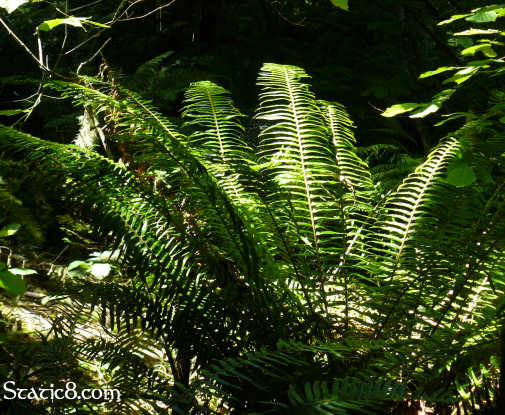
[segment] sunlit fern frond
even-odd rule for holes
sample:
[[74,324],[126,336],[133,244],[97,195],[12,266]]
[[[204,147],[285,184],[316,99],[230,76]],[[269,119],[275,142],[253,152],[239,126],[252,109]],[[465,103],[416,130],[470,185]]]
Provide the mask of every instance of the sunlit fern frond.
[[436,207],[446,186],[442,181],[448,164],[455,156],[460,147],[457,139],[449,138],[430,153],[426,161],[407,177],[399,187],[388,199],[383,209],[384,219],[379,222],[377,235],[381,235],[383,248],[380,250],[379,257],[385,269],[387,282],[393,279],[396,272],[405,264],[412,265],[413,257],[405,254],[418,229],[426,226],[426,222],[437,217],[431,209]]
[[209,81],[193,82],[186,91],[182,118],[187,120],[185,125],[194,126],[198,129],[190,136],[190,144],[205,151],[208,160],[227,166],[236,166],[242,164],[245,159],[253,157],[252,149],[248,147],[244,140],[244,128],[239,120],[244,116],[233,104],[228,92],[223,88]]
[[[371,268],[375,267],[377,274],[385,277],[373,295],[374,303],[380,306],[372,320],[379,321],[375,334],[380,337],[391,330],[401,337],[424,340],[435,356],[435,350],[458,346],[459,350],[485,343],[498,334],[495,322],[500,318],[497,313],[501,306],[504,287],[502,279],[498,275],[504,271],[502,258],[504,247],[501,241],[505,224],[497,217],[502,217],[505,203],[501,195],[502,183],[488,189],[477,186],[456,187],[450,186],[446,179],[448,166],[461,153],[462,141],[458,138],[450,138],[437,147],[428,157],[427,161],[408,177],[386,203],[380,229],[374,242],[369,245],[376,262],[370,260]],[[421,348],[412,353],[417,356],[408,370],[413,370],[427,350]],[[378,243],[380,234],[382,242]]]
[[[229,261],[223,246],[213,246],[212,228],[207,227],[204,233],[198,219],[194,222],[186,220],[187,213],[181,206],[162,197],[148,185],[112,161],[84,149],[44,141],[6,127],[0,127],[1,147],[15,147],[40,163],[43,168],[59,176],[61,189],[72,199],[88,205],[95,219],[96,231],[121,251],[122,265],[131,267],[133,296],[116,287],[111,291],[102,286],[88,302],[102,301],[102,306],[111,316],[110,321],[129,321],[131,315],[142,316],[143,322],[149,322],[145,327],[171,347],[203,351],[204,343],[226,337],[231,327],[250,326],[244,333],[261,331],[265,341],[275,341],[280,316],[277,301],[279,287],[275,287],[270,280],[245,279],[239,268]],[[206,340],[202,342],[193,337],[180,336],[188,325],[199,331]],[[228,318],[214,320],[211,316],[228,314]],[[229,328],[222,332],[214,323],[218,322]],[[261,318],[254,318],[254,310],[263,310]],[[268,340],[267,327],[273,329],[274,337]],[[181,347],[180,341],[192,343]],[[247,342],[247,337],[242,335],[242,341]],[[107,292],[113,297],[107,298]]]
[[361,209],[369,212],[372,208],[371,202],[374,190],[368,165],[358,156],[356,146],[356,140],[353,133],[354,125],[342,104],[319,101],[326,120],[336,152],[335,156],[339,174],[339,179],[349,188],[350,192],[354,199],[354,203]]
[[324,269],[335,254],[339,254],[343,248],[338,242],[342,231],[335,204],[343,188],[338,182],[338,171],[335,161],[335,148],[328,135],[323,116],[312,93],[303,81],[308,75],[300,68],[285,65],[265,64],[261,69],[257,83],[261,87],[259,107],[255,118],[266,121],[270,125],[260,133],[259,154],[259,163],[264,164],[267,177],[280,185],[284,194],[277,195],[275,212],[281,212],[282,221],[286,222],[286,232],[291,242],[305,259],[309,258],[320,281],[324,279]]
[[182,117],[185,121],[185,127],[190,127],[192,132],[189,138],[189,145],[201,151],[202,161],[207,169],[215,178],[238,208],[245,212],[252,210],[251,218],[258,215],[258,201],[256,195],[251,190],[253,175],[251,166],[256,164],[254,151],[245,143],[244,128],[239,120],[244,116],[234,105],[229,93],[223,88],[209,81],[200,81],[190,85],[186,92]]
[[[379,313],[384,313],[385,317],[384,322],[388,322],[397,303],[391,300],[392,297],[398,299],[408,290],[413,278],[421,272],[419,261],[419,250],[418,243],[422,238],[416,239],[415,235],[428,229],[433,229],[439,217],[436,213],[441,206],[441,198],[448,186],[443,182],[447,166],[459,149],[459,141],[454,138],[450,138],[432,151],[424,163],[417,168],[415,172],[409,175],[393,194],[389,197],[381,210],[376,230],[370,234],[371,239],[368,243],[372,250],[368,256],[366,265],[373,274],[380,276],[378,283],[384,289],[374,291],[374,296],[384,295],[382,302],[376,298],[377,303],[381,304]],[[397,290],[401,293],[391,294]],[[379,328],[378,333],[383,329]]]
[[[178,196],[171,203],[180,209],[184,209],[186,216],[186,223],[192,217],[198,217],[206,220],[194,223],[204,227],[203,232],[209,232],[206,237],[217,246],[221,246],[230,255],[236,258],[236,264],[244,265],[243,272],[258,280],[258,271],[257,248],[236,208],[218,184],[216,178],[206,170],[201,160],[202,156],[198,150],[189,147],[187,138],[165,117],[154,108],[150,102],[144,100],[131,91],[120,89],[120,96],[116,98],[111,97],[100,82],[88,79],[88,82],[95,82],[96,87],[65,83],[56,84],[66,95],[74,97],[79,105],[91,101],[97,106],[97,112],[104,114],[115,127],[119,139],[134,140],[135,144],[150,155],[150,171],[159,171],[172,174],[171,181],[159,187],[169,192],[172,190]],[[179,206],[184,202],[184,207]]]

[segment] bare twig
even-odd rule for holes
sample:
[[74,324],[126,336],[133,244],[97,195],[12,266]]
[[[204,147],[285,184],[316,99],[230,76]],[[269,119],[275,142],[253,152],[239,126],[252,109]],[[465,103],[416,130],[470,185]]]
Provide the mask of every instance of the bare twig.
[[[64,50],[68,36],[68,25],[64,25],[64,36],[57,59],[53,68],[53,71],[55,71],[59,64],[64,54]],[[69,4],[68,0],[66,0],[65,7],[65,15],[68,15],[69,9]]]
[[110,36],[100,47],[90,58],[85,61],[80,63],[76,72],[78,74],[83,66],[89,63],[95,59],[105,47],[112,39]]
[[[152,10],[144,15],[132,17],[122,18],[121,17],[116,20],[114,20],[114,19],[107,23],[107,25],[111,25],[118,22],[122,22],[136,20],[145,18],[173,4],[176,0],[173,0],[168,3],[158,7],[158,8]],[[134,5],[138,3],[143,0],[138,0],[128,7],[121,15],[122,16]]]
[[38,65],[43,71],[50,72],[49,68],[48,68],[44,65],[43,61],[38,59],[35,55],[21,39],[15,34],[1,17],[0,18],[0,23],[6,30],[16,41],[20,46],[24,48],[27,53],[33,58]]
[[41,102],[42,96],[43,96],[42,91],[43,87],[41,82],[35,95],[36,96],[36,100],[35,101],[31,106],[28,112],[23,116],[13,123],[12,126],[13,127],[22,122],[26,122],[32,114],[35,109]]
[[[38,93],[39,92],[36,92],[25,98],[21,98],[14,100],[1,102],[4,103],[18,102],[29,101],[29,103],[31,99],[35,97]],[[14,94],[18,96],[20,96],[18,93],[14,91]]]
[[83,41],[73,48],[69,50],[64,53],[66,55],[68,55],[72,53],[78,49],[83,46],[88,42],[93,39],[100,36],[105,30],[105,27],[104,29],[100,29],[99,31],[92,35],[88,38]]
[[44,59],[43,58],[43,51],[42,44],[40,36],[40,33],[38,28],[36,28],[36,32],[37,42],[38,47],[39,59],[38,59],[40,63],[43,63]]
[[[168,3],[156,8],[145,14],[141,16],[127,17],[123,18],[123,16],[127,15],[131,8],[145,0],[136,0],[131,3],[126,9],[120,12],[121,6],[116,10],[112,19],[105,23],[108,27],[116,23],[128,21],[141,19],[149,16],[173,4],[177,0],[173,0]],[[106,29],[104,28],[99,30],[88,38],[83,41],[71,49],[65,52],[64,55],[68,55],[74,52],[86,44],[91,40],[95,38],[100,36]],[[103,1],[104,0],[98,0],[93,3],[89,3],[87,6]],[[74,11],[77,9],[72,9],[69,11]]]
[[69,12],[74,12],[88,7],[102,2],[103,0],[97,0],[93,1],[84,5],[79,6],[69,10]]
[[56,263],[57,261],[66,250],[68,249],[69,245],[66,245],[53,260],[52,263]]
[[137,0],[133,2],[118,16],[119,13],[121,8],[121,5],[119,6],[115,12],[112,20],[111,21],[111,22],[115,22],[123,16],[128,13],[129,9],[130,9],[137,4],[143,1],[144,0]]

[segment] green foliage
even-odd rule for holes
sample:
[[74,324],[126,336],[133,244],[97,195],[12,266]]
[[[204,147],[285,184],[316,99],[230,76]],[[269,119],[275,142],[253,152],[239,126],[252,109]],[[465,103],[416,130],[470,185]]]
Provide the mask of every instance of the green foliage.
[[7,270],[5,264],[2,262],[0,262],[0,286],[4,289],[9,293],[15,295],[22,295],[26,290],[26,286],[22,278],[18,275],[12,272],[12,269]]
[[13,235],[18,231],[21,226],[20,224],[16,223],[12,223],[0,229],[0,237],[5,237]]
[[448,174],[447,179],[450,184],[459,187],[464,187],[472,184],[477,179],[475,174],[470,166],[466,162],[457,160],[452,163],[448,168]]
[[104,28],[108,28],[110,26],[105,25],[92,21],[87,18],[83,17],[77,17],[71,16],[71,17],[55,19],[47,20],[43,22],[38,26],[38,30],[45,31],[50,31],[57,27],[61,25],[67,25],[84,29],[84,24],[88,24]]
[[11,13],[19,7],[24,4],[30,2],[30,0],[2,0],[0,3],[0,7],[6,9],[7,13]]
[[[9,127],[0,127],[0,148],[37,165],[52,179],[48,182],[85,211],[99,236],[118,254],[117,270],[104,278],[74,280],[70,288],[75,303],[64,306],[69,320],[89,318],[107,327],[116,343],[82,338],[73,345],[76,356],[100,360],[113,384],[123,391],[123,402],[105,404],[116,413],[135,413],[137,399],[153,405],[162,401],[176,413],[217,413],[226,407],[239,413],[304,413],[317,414],[389,411],[404,401],[427,400],[430,405],[459,402],[461,377],[498,354],[498,336],[505,306],[505,238],[502,128],[491,119],[486,126],[471,122],[445,139],[396,187],[385,188],[374,183],[378,175],[358,154],[351,120],[342,104],[316,100],[306,81],[308,75],[300,67],[267,63],[262,66],[257,82],[261,89],[255,119],[262,124],[255,146],[247,145],[242,115],[225,89],[209,81],[192,83],[185,93],[182,129],[162,115],[150,102],[117,84],[82,76],[77,82],[52,81],[49,85],[80,106],[91,105],[106,124],[115,155],[114,159],[85,148],[47,141]],[[165,355],[157,368],[140,351],[158,347]],[[71,264],[70,268],[93,271],[92,260]],[[502,111],[502,99],[496,98],[494,117]],[[72,338],[72,325],[61,330]]]
[[338,7],[342,9],[347,10],[349,9],[348,0],[330,0],[334,6]]
[[[422,73],[419,77],[421,79],[452,72],[441,84],[453,84],[453,85],[433,96],[429,102],[396,104],[388,108],[381,114],[385,117],[389,117],[419,109],[409,117],[413,118],[421,118],[438,111],[447,100],[466,83],[478,75],[497,76],[503,72],[503,61],[497,58],[498,54],[495,49],[504,45],[500,38],[505,32],[492,28],[483,29],[472,27],[454,33],[452,38],[467,46],[459,53],[464,57],[471,57],[475,59],[475,55],[482,54],[481,59],[467,62],[462,66],[443,66],[436,69]],[[454,15],[450,18],[439,23],[439,25],[446,25],[463,19],[467,22],[480,25],[493,22],[499,18],[505,16],[505,8],[503,4],[475,8],[470,13]]]
[[[26,285],[22,277],[24,275],[36,274],[36,271],[29,269],[7,268],[6,264],[0,261],[0,287],[7,291],[9,293],[16,296],[24,294],[26,290]],[[9,237],[17,233],[21,226],[19,223],[11,223],[0,229],[0,240],[3,238]]]

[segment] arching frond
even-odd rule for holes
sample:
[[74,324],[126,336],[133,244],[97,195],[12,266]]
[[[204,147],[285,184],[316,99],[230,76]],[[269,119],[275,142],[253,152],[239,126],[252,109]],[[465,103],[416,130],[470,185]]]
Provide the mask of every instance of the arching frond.
[[254,163],[255,156],[251,149],[244,140],[244,128],[240,122],[240,118],[244,117],[233,104],[228,92],[220,86],[208,81],[200,81],[190,85],[185,94],[185,105],[182,112],[182,117],[186,120],[185,127],[193,127],[193,131],[189,138],[189,145],[201,151],[203,162],[207,168],[239,209],[252,210],[251,219],[258,215],[258,202],[254,194],[246,189],[250,184],[252,173],[250,168]]
[[[266,164],[265,171],[270,179],[280,184],[284,192],[284,201],[279,194],[277,210],[283,211],[284,217],[291,222],[292,229],[288,229],[291,238],[298,238],[298,247],[303,247],[303,256],[310,256],[321,282],[323,278],[323,270],[335,251],[339,249],[334,242],[338,236],[340,224],[334,219],[338,212],[335,208],[336,195],[340,189],[338,183],[338,171],[335,165],[335,150],[328,136],[323,117],[313,95],[302,81],[308,75],[299,68],[285,65],[265,64],[261,69],[258,79],[258,85],[262,87],[260,94],[260,102],[256,117],[267,122],[269,126],[260,133],[259,162]],[[292,210],[288,211],[291,204]]]

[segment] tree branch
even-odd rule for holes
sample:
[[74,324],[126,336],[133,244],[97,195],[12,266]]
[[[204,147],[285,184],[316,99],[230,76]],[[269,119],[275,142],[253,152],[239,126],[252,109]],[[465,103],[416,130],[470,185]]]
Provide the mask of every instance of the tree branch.
[[35,55],[21,39],[15,34],[1,17],[0,18],[0,24],[3,25],[6,30],[15,40],[20,46],[24,48],[27,53],[31,56],[42,70],[46,72],[51,72],[49,68],[45,65],[44,65],[43,61],[36,57]]

